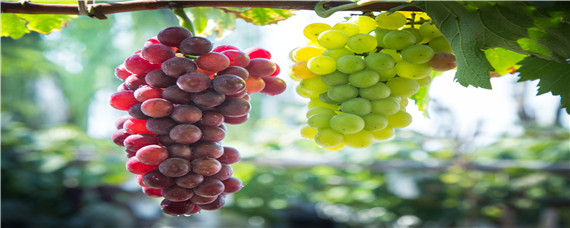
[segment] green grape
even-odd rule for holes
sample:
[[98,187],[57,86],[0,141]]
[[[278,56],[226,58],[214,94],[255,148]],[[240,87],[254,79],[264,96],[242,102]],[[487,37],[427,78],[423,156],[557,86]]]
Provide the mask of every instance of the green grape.
[[426,22],[419,27],[419,31],[422,36],[426,42],[431,40],[434,38],[442,36],[442,35],[438,28],[430,21]]
[[400,100],[401,107],[406,108],[409,103],[409,99],[406,97],[402,97],[401,102]]
[[318,37],[318,43],[323,47],[327,49],[336,49],[343,48],[346,44],[348,37],[344,32],[337,30],[329,30],[322,32]]
[[429,41],[428,45],[437,53],[438,52],[443,52],[452,53],[452,50],[448,41],[442,36],[434,38],[433,39]]
[[330,121],[330,125],[331,129],[343,134],[353,134],[358,132],[362,130],[363,129],[365,124],[363,119],[359,116],[354,114],[346,113],[341,113],[332,117]]
[[419,90],[419,84],[416,80],[405,78],[399,77],[395,77],[386,83],[387,86],[390,87],[391,93],[392,96],[396,96],[409,97],[414,94]]
[[348,49],[353,51],[356,53],[364,53],[372,51],[376,49],[378,43],[375,37],[371,35],[367,34],[357,34],[348,38],[346,45]]
[[388,120],[382,115],[374,113],[370,113],[362,117],[364,121],[365,125],[364,130],[371,131],[376,131],[381,130],[387,127],[388,125]]
[[329,108],[323,107],[314,107],[316,108],[312,108],[307,111],[306,116],[308,118],[313,115],[318,114],[324,113],[327,114],[334,115],[336,114],[334,110]]
[[319,95],[319,99],[325,103],[329,104],[338,105],[341,103],[335,101],[330,98],[326,92],[324,93],[323,93]]
[[430,75],[432,71],[432,67],[427,63],[419,64],[413,64],[406,61],[402,61],[398,63],[397,63],[394,69],[398,75],[399,76],[405,78],[413,79],[415,80],[420,79],[426,77]]
[[378,73],[380,77],[379,81],[388,81],[396,76],[396,72],[395,69],[391,69],[387,71],[377,72]]
[[383,49],[378,53],[382,53],[387,54],[393,57],[393,58],[396,63],[401,61],[402,59],[401,55],[400,54],[397,50],[393,49]]
[[338,109],[338,105],[328,104],[322,101],[318,98],[311,98],[307,105],[308,108],[311,109],[317,107],[321,107],[328,108],[333,110],[337,110]]
[[344,137],[344,143],[348,146],[354,148],[365,148],[371,146],[374,142],[374,136],[369,132],[364,130],[357,133],[351,134],[346,134]]
[[308,125],[312,127],[312,128],[319,129],[329,128],[330,124],[330,119],[331,119],[333,115],[328,114],[324,113],[319,113],[321,114],[316,114],[309,117],[307,121]]
[[[412,121],[412,116],[408,113],[404,111],[399,111],[393,115],[387,116],[386,117],[388,120],[388,127],[393,128],[402,128],[406,127],[410,125]],[[331,120],[331,126],[332,124],[332,118]]]
[[390,96],[387,98],[385,99],[389,99],[395,101],[396,103],[400,103],[402,98],[403,97],[397,96]]
[[384,36],[383,41],[385,47],[391,49],[401,50],[406,48],[414,44],[415,42],[415,36],[409,32],[400,30],[396,30],[388,33]]
[[411,28],[406,28],[401,30],[409,32],[415,36],[416,40],[415,44],[416,43],[422,43],[423,39],[424,39],[421,34],[417,28],[413,28],[409,27]]
[[386,34],[391,31],[393,31],[394,30],[379,29],[375,29],[374,31],[374,35],[377,41],[377,45],[378,47],[382,47],[384,48],[385,46],[383,42],[383,39]]
[[314,139],[315,134],[317,133],[317,129],[315,129],[309,126],[304,126],[300,131],[302,137],[309,139]]
[[389,97],[391,93],[390,89],[387,85],[382,82],[379,82],[374,85],[366,88],[363,88],[359,89],[359,93],[360,97],[370,100],[377,100]]
[[316,74],[324,75],[325,74],[329,74],[335,71],[336,69],[336,61],[334,58],[327,56],[316,56],[318,57],[311,58],[307,63],[307,65],[310,71]]
[[426,45],[413,45],[401,51],[401,55],[402,59],[410,63],[417,64],[421,64],[426,63],[430,61],[434,55],[434,50],[430,47]]
[[375,20],[379,28],[386,29],[397,29],[405,25],[407,21],[407,19],[405,15],[397,11],[392,13],[391,13],[387,11],[381,13],[376,16]]
[[354,53],[346,48],[341,48],[337,49],[326,49],[322,54],[322,55],[331,57],[337,60],[342,57],[345,56],[349,55],[353,55]]
[[365,63],[364,59],[360,56],[352,55],[341,56],[337,61],[336,66],[338,71],[349,74],[363,70],[365,67]]
[[320,95],[313,92],[309,92],[311,91],[305,90],[299,83],[296,88],[296,93],[302,97],[309,98],[314,98],[319,97],[317,96]]
[[416,80],[418,83],[420,87],[421,88],[425,87],[429,85],[430,85],[431,81],[432,81],[432,77],[428,76],[429,77],[426,77],[419,79]]
[[312,41],[316,41],[321,33],[327,30],[331,30],[333,28],[329,25],[324,23],[313,23],[308,25],[304,28],[303,33],[305,37]]
[[392,115],[396,113],[400,110],[400,104],[392,99],[388,98],[383,98],[385,99],[375,100],[371,101],[372,113],[381,115],[386,116]]
[[389,139],[394,136],[395,132],[394,132],[393,128],[387,127],[381,130],[371,132],[372,136],[373,134],[374,139],[379,140],[384,140]]
[[369,70],[363,70],[358,72],[350,74],[348,78],[348,80],[352,86],[354,86],[360,88],[364,88],[369,87],[374,85],[379,81],[380,77],[375,71]]
[[395,66],[395,62],[396,63],[394,59],[391,55],[383,53],[374,53],[369,55],[364,58],[366,67],[369,69],[376,71],[386,71],[391,69]]
[[296,49],[293,53],[293,59],[297,62],[307,61],[314,57],[322,55],[325,49],[317,47],[309,46],[305,46],[307,47],[301,47]]
[[361,116],[367,115],[371,112],[372,106],[370,101],[366,99],[362,98],[352,98],[341,103],[340,107],[342,112],[355,114]]
[[333,30],[338,30],[343,32],[350,37],[351,36],[359,33],[360,31],[360,29],[358,25],[354,23],[348,22],[339,22],[333,26]]
[[343,73],[339,71],[336,71],[330,74],[324,75],[321,76],[321,80],[326,84],[330,86],[340,85],[347,84],[348,82],[348,74]]
[[332,86],[327,92],[328,97],[335,101],[339,102],[343,102],[350,99],[354,98],[358,96],[358,90],[356,87],[349,85],[338,85],[336,86]]
[[315,77],[317,78],[302,79],[299,84],[300,87],[304,90],[309,92],[312,94],[317,94],[317,96],[320,94],[325,92],[329,90],[330,86],[326,85],[321,79],[320,77]]
[[330,128],[324,128],[326,129],[321,129],[315,134],[314,139],[316,143],[320,146],[325,147],[334,147],[342,145],[344,141],[344,135],[338,132],[337,132]]
[[345,146],[344,142],[340,144],[340,145],[332,147],[328,147],[322,146],[320,147],[326,150],[333,151],[337,151],[344,148],[346,145]]
[[347,21],[357,25],[359,25],[358,26],[360,30],[359,32],[363,34],[367,34],[373,30],[376,29],[377,25],[375,19],[367,16],[355,16],[357,17],[352,17]]

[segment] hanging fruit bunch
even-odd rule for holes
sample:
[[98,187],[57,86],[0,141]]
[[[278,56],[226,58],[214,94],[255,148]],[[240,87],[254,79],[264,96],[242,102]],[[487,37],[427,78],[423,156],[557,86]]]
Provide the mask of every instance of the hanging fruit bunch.
[[115,122],[118,130],[111,136],[115,144],[126,147],[126,169],[136,175],[143,192],[150,196],[164,198],[161,204],[162,212],[173,215],[193,214],[201,210],[214,210],[223,206],[227,195],[239,191],[242,187],[242,181],[232,176],[233,170],[230,165],[240,160],[240,154],[236,148],[225,146],[221,143],[226,133],[225,124],[240,124],[248,120],[250,108],[249,94],[256,93],[275,95],[282,93],[286,87],[285,81],[275,76],[279,74],[278,65],[270,60],[271,55],[267,50],[260,48],[252,48],[242,51],[236,47],[227,45],[215,47],[207,38],[193,36],[188,29],[181,27],[169,27],[160,31],[156,37],[148,39],[143,48],[132,55],[116,68],[115,75],[123,82],[109,100],[113,108],[129,112]]
[[393,137],[395,128],[403,128],[412,123],[412,116],[405,110],[410,98],[422,87],[428,86],[432,79],[432,71],[445,71],[455,68],[456,61],[449,44],[434,24],[422,17],[419,22],[415,21],[415,14],[409,18],[399,11],[391,13],[386,11],[376,15],[372,14],[353,16],[332,26],[324,23],[313,23],[306,26],[302,32],[309,41],[307,46],[297,48],[291,51],[290,58],[294,63],[291,67],[291,77],[299,82],[296,91],[300,96],[308,98],[307,124],[301,131],[302,136],[313,140],[324,149],[337,150],[347,146],[354,148],[364,148],[370,146],[377,140],[383,140]]

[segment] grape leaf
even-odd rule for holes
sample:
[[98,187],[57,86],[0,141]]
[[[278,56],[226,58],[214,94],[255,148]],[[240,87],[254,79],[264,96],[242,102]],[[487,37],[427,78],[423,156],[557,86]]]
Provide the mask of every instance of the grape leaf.
[[560,95],[561,99],[561,107],[566,108],[566,112],[570,114],[570,92],[569,88],[570,84],[570,64],[566,63],[559,63],[554,61],[542,59],[541,58],[529,56],[517,64],[522,65],[518,70],[520,78],[520,81],[529,81],[539,79],[537,96],[543,94],[550,92],[554,95]]
[[509,73],[513,73],[520,67],[517,63],[525,58],[527,55],[520,54],[512,51],[501,48],[494,48],[485,50],[485,54],[488,60],[495,70],[494,70],[497,74],[502,75]]
[[430,99],[430,97],[428,93],[429,91],[429,86],[428,86],[418,89],[420,90],[410,97],[410,99],[414,100],[415,104],[418,106],[418,110],[423,112],[424,116],[429,117],[428,111],[427,110]]
[[478,87],[490,88],[489,75],[490,68],[489,61],[483,58],[483,50],[497,47],[523,54],[532,54],[540,58],[562,62],[570,57],[570,49],[568,45],[570,41],[570,22],[568,22],[568,6],[564,4],[553,3],[548,5],[535,5],[531,2],[439,2],[427,1],[419,4],[428,14],[447,40],[451,42],[452,50],[457,55],[458,71],[455,79],[464,86],[471,85]]
[[485,54],[480,50],[490,48],[485,40],[489,37],[497,38],[486,29],[481,22],[477,11],[469,10],[463,5],[455,2],[423,2],[423,6],[419,5],[425,10],[446,39],[448,40],[457,59],[457,71],[455,78],[461,85],[465,86],[472,85],[476,87],[491,88],[489,73],[494,69],[486,58]]
[[266,8],[245,8],[225,7],[227,8],[222,8],[225,12],[234,14],[237,18],[241,18],[247,22],[252,23],[258,25],[262,25],[273,24],[286,19],[293,15],[293,10],[276,9]]
[[201,36],[206,36],[211,35],[215,33],[217,38],[221,38],[226,35],[235,28],[235,17],[233,14],[224,12],[223,10],[211,7],[193,7],[188,10],[195,29],[197,33]]
[[66,22],[71,20],[77,16],[65,15],[35,14],[15,14],[19,17],[27,21],[27,28],[33,31],[43,34],[48,34],[54,31],[60,31],[62,26],[66,26]]
[[22,14],[2,13],[2,37],[10,37],[14,39],[19,39],[25,34],[29,33],[30,31],[34,31],[43,34],[48,34],[54,31],[60,31],[62,26],[66,26],[66,22],[77,16],[69,15],[56,15],[42,14],[44,15],[36,14]]
[[24,35],[30,32],[28,28],[26,26],[26,22],[12,13],[2,13],[1,16],[1,37],[10,37],[13,39],[18,39],[22,37]]

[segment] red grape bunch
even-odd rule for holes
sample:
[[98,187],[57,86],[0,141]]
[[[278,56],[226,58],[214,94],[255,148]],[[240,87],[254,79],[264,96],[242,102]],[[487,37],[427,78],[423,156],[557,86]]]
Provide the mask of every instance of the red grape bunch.
[[172,215],[192,214],[202,210],[213,210],[221,208],[224,204],[226,195],[239,191],[243,186],[240,180],[232,176],[233,170],[230,165],[240,160],[240,154],[236,148],[221,145],[227,131],[224,123],[233,124],[240,124],[248,119],[251,106],[249,102],[249,94],[260,92],[267,95],[276,95],[282,93],[286,87],[285,81],[275,76],[279,74],[279,66],[270,60],[271,55],[267,50],[260,48],[251,48],[244,51],[229,45],[214,47],[211,41],[202,37],[193,36],[190,31],[182,27],[169,27],[160,31],[156,37],[148,39],[141,51],[136,52],[115,69],[115,75],[123,81],[115,93],[111,95],[110,104],[115,109],[127,111],[128,114],[116,120],[117,131],[113,134],[112,139],[117,145],[125,147],[127,156],[126,169],[136,175],[143,192],[150,196],[164,198],[161,204],[162,212]]

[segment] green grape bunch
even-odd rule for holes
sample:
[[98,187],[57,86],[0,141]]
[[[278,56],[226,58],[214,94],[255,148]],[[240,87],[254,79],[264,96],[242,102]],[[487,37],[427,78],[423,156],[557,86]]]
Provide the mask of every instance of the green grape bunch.
[[297,48],[291,51],[290,58],[294,63],[290,68],[290,77],[300,82],[296,88],[297,94],[308,99],[307,124],[301,130],[301,136],[313,140],[321,147],[328,150],[338,150],[347,146],[353,148],[365,148],[371,146],[375,141],[386,140],[394,137],[394,129],[407,127],[412,123],[412,117],[406,110],[410,97],[431,83],[433,71],[446,71],[456,68],[456,61],[449,44],[435,25],[429,20],[418,23],[398,11],[391,13],[386,11],[372,16],[363,15],[353,16],[332,26],[324,23],[313,23],[306,26],[302,32],[309,41],[307,46]]

